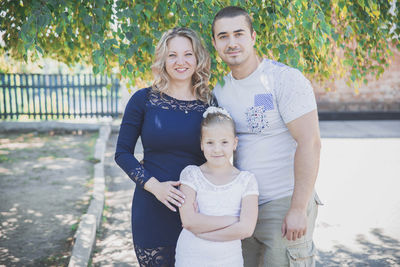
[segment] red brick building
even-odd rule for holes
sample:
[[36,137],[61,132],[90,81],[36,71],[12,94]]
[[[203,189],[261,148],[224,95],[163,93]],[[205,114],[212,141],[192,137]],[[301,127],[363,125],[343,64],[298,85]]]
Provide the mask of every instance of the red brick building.
[[[359,93],[356,93],[355,89],[348,87],[343,79],[323,85],[313,84],[317,100],[319,111],[352,111],[350,112],[359,111],[400,112],[400,50],[392,49],[394,55],[389,66],[378,80],[372,77],[369,80],[368,84],[359,88]],[[333,90],[327,93],[325,87],[329,87]]]

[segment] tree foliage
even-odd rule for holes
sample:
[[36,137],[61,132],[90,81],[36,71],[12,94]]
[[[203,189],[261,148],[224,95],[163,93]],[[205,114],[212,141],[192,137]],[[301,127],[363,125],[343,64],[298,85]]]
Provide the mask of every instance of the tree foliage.
[[84,63],[92,65],[94,73],[111,73],[116,71],[121,77],[128,78],[130,85],[151,79],[151,67],[155,45],[165,30],[178,26],[190,27],[200,33],[212,57],[212,83],[221,77],[227,68],[216,55],[211,42],[211,24],[213,17],[219,9],[228,5],[240,5],[251,13],[257,35],[257,49],[259,53],[299,69],[315,80],[338,79],[349,73],[347,79],[357,85],[371,74],[377,76],[382,74],[392,55],[391,49],[400,49],[399,41],[400,27],[400,4],[393,8],[388,0],[265,0],[233,0],[229,1],[215,0],[157,0],[149,1],[103,0],[80,1],[74,0],[5,0],[0,3],[0,30],[3,34],[4,47],[0,48],[0,53],[19,60],[37,59],[39,55],[56,59],[67,64]]

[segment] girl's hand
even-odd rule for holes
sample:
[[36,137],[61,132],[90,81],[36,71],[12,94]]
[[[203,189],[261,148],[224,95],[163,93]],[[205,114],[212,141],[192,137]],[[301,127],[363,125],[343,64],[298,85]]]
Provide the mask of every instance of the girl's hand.
[[178,211],[172,205],[179,207],[184,203],[184,199],[185,197],[183,193],[179,190],[174,187],[180,185],[180,181],[173,181],[159,182],[156,178],[152,177],[145,183],[144,188],[151,193],[161,202],[171,210],[175,212]]

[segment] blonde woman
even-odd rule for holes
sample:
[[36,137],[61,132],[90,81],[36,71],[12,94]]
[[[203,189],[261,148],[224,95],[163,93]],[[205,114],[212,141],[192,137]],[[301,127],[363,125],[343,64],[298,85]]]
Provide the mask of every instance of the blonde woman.
[[[182,28],[175,28],[164,33],[156,48],[155,59],[152,68],[154,79],[152,87],[139,90],[132,96],[127,105],[123,117],[118,138],[115,157],[116,162],[136,184],[132,207],[132,231],[135,250],[140,266],[174,266],[175,256],[175,247],[182,225],[177,211],[184,201],[185,197],[183,193],[178,190],[180,173],[187,165],[200,165],[206,162],[200,148],[200,126],[203,113],[209,105],[211,97],[208,85],[210,73],[210,60],[207,52],[196,33],[192,29]],[[143,165],[133,156],[135,145],[140,135],[144,149]]]

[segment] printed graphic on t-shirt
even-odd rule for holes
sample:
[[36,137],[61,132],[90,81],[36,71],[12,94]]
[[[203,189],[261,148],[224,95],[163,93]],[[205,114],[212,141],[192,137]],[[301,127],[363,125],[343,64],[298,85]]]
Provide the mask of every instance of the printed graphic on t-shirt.
[[274,109],[273,97],[272,94],[258,94],[254,96],[254,106],[247,108],[246,113],[246,118],[248,130],[253,133],[260,133],[265,129],[270,127],[269,124],[266,111],[269,111]]
[[280,67],[286,67],[286,65],[280,62],[276,62],[278,61],[270,60],[273,62],[271,63]]
[[260,106],[264,107],[264,111],[267,110],[272,110],[274,109],[273,98],[272,94],[268,93],[269,94],[258,94],[254,96],[254,106]]
[[263,131],[264,129],[269,127],[269,125],[265,111],[265,110],[264,106],[254,106],[246,109],[246,118],[248,129],[251,133],[259,133]]

